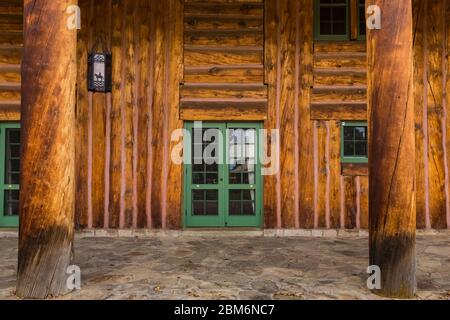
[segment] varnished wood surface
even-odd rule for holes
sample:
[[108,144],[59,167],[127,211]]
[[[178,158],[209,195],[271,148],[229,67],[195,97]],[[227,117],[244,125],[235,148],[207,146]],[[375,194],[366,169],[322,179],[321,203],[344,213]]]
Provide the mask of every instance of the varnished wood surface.
[[[264,1],[260,0],[246,1],[207,1],[203,2],[184,0],[184,54],[183,58],[184,66],[183,84],[181,88],[180,118],[184,120],[214,120],[219,121],[242,120],[267,120],[267,90],[264,79]],[[200,85],[208,82],[208,86]],[[258,95],[258,103],[254,100]]]
[[369,203],[370,265],[377,265],[381,270],[381,289],[378,293],[389,297],[406,298],[413,298],[416,290],[415,269],[416,265],[415,256],[416,211],[415,184],[415,148],[414,125],[413,50],[412,3],[408,1],[370,0],[366,5],[378,5],[383,13],[383,28],[379,30],[369,30],[368,39],[369,87],[368,91],[369,103],[369,170],[370,180]]
[[21,84],[20,67],[23,50],[23,1],[16,1],[6,1],[0,2],[0,121],[16,121],[20,120]]
[[[82,29],[78,32],[77,59],[78,64],[76,154],[77,208],[76,223],[79,228],[162,227],[163,221],[173,228],[181,228],[181,168],[161,159],[173,145],[164,143],[173,128],[182,127],[182,120],[212,120],[265,121],[265,128],[281,128],[282,171],[278,177],[266,177],[264,194],[266,227],[292,227],[313,228],[316,215],[319,226],[343,227],[340,220],[342,187],[340,174],[348,171],[340,165],[340,120],[365,120],[366,86],[366,44],[360,41],[330,42],[314,42],[312,38],[312,1],[276,1],[190,1],[187,7],[177,0],[171,6],[150,0],[129,1],[123,0],[79,1],[82,12]],[[449,1],[415,0],[414,4],[415,56],[415,97],[417,197],[417,227],[441,229],[450,226],[448,158],[448,94],[448,55]],[[20,68],[23,43],[20,22],[20,1],[9,1],[15,4],[4,8],[0,3],[0,9],[11,13],[4,20],[0,20],[0,106],[0,120],[19,120]],[[91,98],[86,89],[86,56],[98,38],[113,55],[113,94],[93,94]],[[366,198],[368,178],[363,173],[354,200]],[[367,203],[360,201],[360,216],[354,219],[367,220]],[[314,144],[314,127],[321,141]],[[171,209],[163,214],[164,203]],[[169,9],[174,11],[163,19]],[[169,31],[167,25],[176,26]],[[314,159],[316,148],[319,155]],[[251,2],[251,7],[242,6]]]
[[[67,6],[76,4],[76,1],[68,0],[34,1],[24,1],[25,28],[24,55],[22,73],[22,124],[20,216],[17,295],[24,298],[46,298],[50,295],[56,296],[67,292],[67,269],[71,261],[74,232],[75,183],[75,100],[76,78],[76,30],[69,30],[66,26],[67,17],[65,13]],[[49,33],[52,28],[59,31]]]

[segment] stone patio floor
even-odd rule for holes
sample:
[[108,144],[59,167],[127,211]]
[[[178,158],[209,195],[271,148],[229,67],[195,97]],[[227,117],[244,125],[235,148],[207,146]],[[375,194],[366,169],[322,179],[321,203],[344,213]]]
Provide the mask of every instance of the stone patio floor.
[[[228,237],[181,236],[176,237],[126,238],[82,238],[75,242],[75,262],[82,270],[82,289],[61,298],[63,299],[288,299],[380,299],[366,289],[368,259],[367,238],[332,239],[317,238]],[[418,299],[450,299],[450,235],[419,236],[417,240],[417,260]],[[0,299],[15,299],[14,293],[17,256],[17,238],[0,238]]]

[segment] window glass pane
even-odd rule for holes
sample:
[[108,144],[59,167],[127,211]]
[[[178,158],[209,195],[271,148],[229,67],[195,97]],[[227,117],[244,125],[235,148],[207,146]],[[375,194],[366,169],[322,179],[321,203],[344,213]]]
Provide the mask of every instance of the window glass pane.
[[192,180],[194,184],[217,184],[219,179],[218,164],[218,153],[220,130],[207,128],[194,128],[193,132],[192,147]]
[[229,214],[233,216],[252,216],[256,215],[256,190],[230,190],[229,199]]
[[249,201],[244,201],[243,204],[243,210],[242,215],[255,215],[255,202]]
[[354,148],[354,142],[352,141],[345,141],[344,144],[344,156],[348,156],[350,157],[354,156],[355,153]]
[[233,216],[240,215],[241,215],[241,202],[239,201],[231,201],[229,204],[229,215]]
[[204,209],[204,202],[193,202],[193,215],[198,216],[203,216],[205,212]]
[[353,140],[354,138],[354,131],[353,127],[349,126],[345,126],[344,129],[344,139],[347,140]]
[[365,157],[367,154],[367,143],[365,142],[355,142],[355,156],[361,157]]
[[20,185],[20,129],[6,129],[6,138],[5,145],[6,143],[5,166],[5,184],[12,185]]
[[355,127],[355,140],[367,140],[367,134],[366,136],[367,130],[367,128],[365,127]]
[[229,129],[229,143],[228,150],[229,158],[228,162],[229,170],[229,184],[255,184],[256,156],[256,129]]
[[230,190],[230,200],[241,200],[241,191],[239,190]]
[[219,214],[218,205],[218,190],[193,190],[192,195],[192,209],[193,215],[198,216],[216,216]]
[[206,196],[206,200],[209,201],[217,201],[218,199],[218,191],[216,190],[207,190],[206,192],[205,190]]
[[345,35],[346,33],[346,26],[345,22],[335,22],[333,25],[333,34],[336,35]]
[[362,160],[367,157],[368,153],[367,147],[368,133],[367,126],[359,125],[353,125],[346,123],[343,128],[343,154],[344,160],[351,160],[345,157],[352,158],[357,161],[360,159]]
[[208,216],[217,216],[218,214],[218,202],[206,202],[205,205],[205,215]]
[[347,0],[320,0],[319,5],[319,12],[316,13],[318,16],[319,21],[320,35],[347,35],[348,16],[347,12],[348,12],[347,4]]
[[4,203],[4,208],[5,216],[18,216],[19,214],[19,191],[17,190],[5,190],[4,195],[5,202]]
[[193,190],[193,198],[194,202],[196,200],[204,200],[204,191],[202,190]]

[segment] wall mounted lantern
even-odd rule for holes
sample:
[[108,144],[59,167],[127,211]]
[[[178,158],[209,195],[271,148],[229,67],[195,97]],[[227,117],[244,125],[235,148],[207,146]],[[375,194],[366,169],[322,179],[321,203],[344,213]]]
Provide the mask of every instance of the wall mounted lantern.
[[103,53],[93,52],[88,55],[88,90],[95,92],[111,92],[112,88],[112,55],[109,53]]

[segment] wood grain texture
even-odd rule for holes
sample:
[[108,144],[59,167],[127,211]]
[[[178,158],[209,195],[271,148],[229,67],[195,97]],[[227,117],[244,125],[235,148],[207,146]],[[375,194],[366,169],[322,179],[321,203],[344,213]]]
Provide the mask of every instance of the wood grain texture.
[[[268,104],[267,109],[268,119],[264,123],[264,128],[267,130],[271,130],[276,127],[276,120],[277,116],[276,111],[276,87],[277,77],[276,68],[278,52],[277,49],[279,37],[277,37],[278,27],[277,23],[279,14],[276,5],[276,1],[265,1],[265,43],[264,52],[265,58],[264,73],[265,81],[268,85]],[[276,192],[275,188],[276,180],[274,175],[270,175],[264,178],[264,219],[266,228],[277,228],[281,223],[277,216]],[[271,149],[271,140],[267,139],[265,146],[266,150],[265,151],[267,155]]]
[[369,98],[370,121],[369,128],[369,154],[370,190],[369,194],[370,236],[370,264],[379,266],[382,273],[382,289],[376,292],[391,297],[413,298],[415,293],[415,239],[416,221],[415,198],[415,148],[414,125],[413,66],[412,2],[408,1],[369,0],[366,5],[378,5],[383,13],[383,28],[379,30],[368,30]]
[[[92,199],[92,210],[93,214],[92,225],[93,228],[101,228],[104,226],[105,198],[105,163],[106,155],[105,150],[107,137],[106,134],[106,118],[110,115],[107,115],[107,95],[103,93],[93,93],[92,118]],[[110,32],[111,28],[110,19],[110,8],[111,2],[107,0],[95,1],[94,11],[93,14],[95,26],[92,26],[92,30],[97,30],[94,39],[90,39],[92,44],[98,41],[102,42],[103,50],[108,52],[112,49],[107,45],[106,39],[110,38]]]
[[[183,30],[183,85],[180,94],[181,99],[180,110],[181,120],[205,120],[222,121],[245,120],[267,120],[267,90],[262,89],[254,86],[265,87],[264,78],[264,1],[236,1],[220,2],[212,1],[198,2],[184,1],[181,18],[172,21],[182,20],[179,30]],[[257,94],[261,104],[256,107],[254,101]],[[194,84],[208,83],[213,85],[197,87]],[[214,103],[209,99],[214,98]]]
[[[88,203],[87,190],[87,155],[88,151],[87,147],[88,141],[88,94],[86,85],[77,85],[76,129],[75,159],[76,167],[76,196],[77,200],[75,206],[75,227],[81,229],[86,228],[88,224],[87,207]],[[86,66],[88,48],[87,50],[89,34],[87,24],[89,19],[83,19],[81,29],[78,33],[77,46],[77,83],[86,83],[87,73],[87,64]],[[79,5],[81,9],[81,14],[88,16],[88,0],[80,0]]]
[[340,187],[341,165],[340,140],[341,133],[341,126],[339,121],[330,121],[329,126],[330,133],[329,142],[329,180],[330,189],[329,193],[330,209],[330,216],[329,227],[335,229],[340,228]]
[[78,77],[78,101],[80,150],[77,154],[78,167],[87,171],[88,149],[80,149],[89,141],[88,118],[88,95],[86,91],[85,57],[95,43],[105,47],[98,50],[111,50],[113,57],[113,94],[94,94],[92,101],[92,135],[91,186],[92,194],[90,202],[84,189],[89,179],[82,175],[78,178],[77,188],[81,197],[85,197],[87,204],[80,202],[77,214],[81,227],[87,227],[87,222],[82,225],[88,205],[92,206],[92,227],[119,228],[131,228],[158,227],[181,228],[181,166],[172,165],[170,157],[171,144],[170,139],[172,131],[183,126],[179,116],[179,85],[182,75],[182,51],[183,35],[182,2],[175,0],[164,3],[152,0],[129,1],[125,0],[104,0],[98,3],[80,2],[83,12],[89,12],[87,21],[90,37],[80,36],[78,49],[80,65]]
[[121,105],[123,98],[124,82],[124,69],[125,65],[122,60],[124,56],[124,20],[122,17],[125,7],[123,1],[112,0],[112,17],[111,50],[113,58],[112,65],[113,91],[112,89],[111,124],[111,137],[110,176],[109,213],[109,228],[119,228],[121,204],[120,200],[121,190],[121,129],[122,125],[121,118],[122,116]]
[[183,123],[179,117],[180,110],[179,99],[179,85],[182,81],[183,70],[182,65],[183,48],[182,43],[183,19],[183,3],[178,0],[171,0],[169,10],[171,14],[169,24],[166,30],[170,30],[170,43],[172,44],[169,49],[169,57],[172,57],[169,65],[168,72],[171,76],[168,86],[169,92],[174,92],[169,96],[168,107],[170,112],[168,112],[168,130],[167,139],[168,147],[165,159],[167,162],[167,203],[166,222],[165,227],[171,229],[178,228],[182,225],[181,215],[182,207],[181,203],[182,199],[182,195],[183,167],[174,163],[171,158],[171,151],[179,141],[171,141],[171,136],[174,131],[183,127]]
[[300,228],[313,228],[314,218],[314,192],[312,187],[314,179],[313,172],[313,135],[312,124],[310,116],[310,110],[311,88],[313,84],[313,4],[312,0],[300,0],[300,21],[302,21],[302,25],[299,42],[300,44],[300,56],[302,57],[299,74],[300,78],[299,107],[299,165],[299,204]]
[[16,121],[20,120],[21,90],[20,64],[21,64],[23,49],[23,1],[11,1],[0,4],[0,121]]
[[[316,120],[323,126],[318,147],[318,196],[317,200],[318,226],[336,228],[347,226],[341,223],[341,209],[347,215],[347,203],[356,203],[357,192],[347,191],[348,180],[341,189],[340,177],[360,177],[360,225],[364,227],[364,212],[368,211],[364,191],[367,172],[363,169],[340,165],[340,120],[367,120],[367,100],[366,43],[358,41],[330,42],[313,42],[312,0],[290,1],[178,1],[163,3],[152,0],[110,0],[111,4],[102,0],[95,7],[111,7],[110,13],[101,14],[91,33],[102,36],[112,44],[114,83],[109,116],[107,98],[97,94],[93,96],[93,128],[92,209],[94,226],[119,228],[122,209],[122,227],[181,228],[181,167],[175,166],[167,159],[174,143],[169,140],[173,129],[183,127],[183,120],[238,121],[263,121],[267,129],[281,128],[281,169],[279,175],[264,178],[264,219],[266,228],[314,228],[314,167],[313,124]],[[444,87],[448,86],[445,47],[449,41],[444,4],[430,5],[430,1],[416,0],[414,4],[415,122],[416,131],[417,223],[418,228],[427,227],[427,211],[430,228],[446,228],[449,198],[446,194],[446,161],[444,155],[450,148],[446,111],[449,104]],[[77,226],[87,227],[87,129],[88,103],[85,85],[85,56],[90,48],[82,29],[78,43],[79,62],[77,112],[77,198]],[[8,47],[0,67],[0,84],[20,81],[17,47]],[[6,119],[15,119],[11,107],[3,108],[0,113]],[[4,94],[5,98],[17,96],[17,89]],[[439,9],[438,19],[433,20],[429,15]],[[422,11],[425,3],[430,7],[427,14]],[[434,27],[442,35],[431,35]],[[84,1],[80,1],[82,10],[86,11]],[[112,129],[107,133],[108,118]],[[341,207],[341,190],[345,196]],[[437,191],[430,197],[431,188]],[[355,221],[346,227],[357,226]]]
[[450,195],[449,160],[448,149],[449,145],[448,96],[448,53],[448,24],[449,8],[448,1],[415,0],[413,4],[414,34],[414,86],[415,108],[416,143],[417,228],[440,229],[448,227],[448,217],[450,210]]
[[426,147],[428,143],[427,139],[428,135],[428,127],[426,121],[428,115],[424,111],[424,102],[425,92],[424,79],[425,67],[424,63],[425,59],[424,56],[425,52],[424,43],[426,35],[424,32],[425,28],[425,8],[424,10],[425,1],[421,0],[414,0],[413,5],[414,39],[414,90],[415,112],[415,133],[416,155],[416,204],[417,228],[423,228],[427,227],[427,213],[429,210],[429,204],[428,195],[429,191],[428,184],[428,170],[426,170],[428,159],[428,152]]
[[442,59],[443,49],[443,40],[444,22],[442,13],[444,9],[443,7],[444,1],[428,1],[427,8],[427,13],[425,16],[427,28],[429,28],[429,32],[427,32],[427,45],[428,47],[426,60],[427,66],[427,74],[428,96],[426,96],[428,109],[428,134],[429,138],[428,143],[429,171],[429,203],[431,228],[446,228],[446,208],[444,154],[443,141],[443,118],[444,114],[443,107],[443,100],[444,88],[442,87],[443,79]]
[[[446,132],[445,134],[446,140],[444,144],[445,148],[446,159],[447,179],[450,180],[450,114],[449,110],[450,106],[450,37],[450,0],[444,0],[444,7],[442,12],[444,21],[443,53],[442,58],[443,59],[442,64],[444,70],[443,73],[444,76],[443,81],[443,85],[444,97],[443,95],[444,110],[446,111],[445,124]],[[447,181],[446,189],[446,194],[447,210],[446,215],[447,229],[450,229],[450,181]]]
[[50,295],[56,296],[68,292],[66,268],[70,266],[74,233],[75,183],[75,130],[76,53],[77,37],[76,30],[69,30],[66,26],[67,17],[65,13],[67,6],[78,3],[70,0],[34,1],[25,0],[24,5],[24,50],[22,70],[22,126],[20,220],[17,282],[16,294],[23,298],[46,298]]

